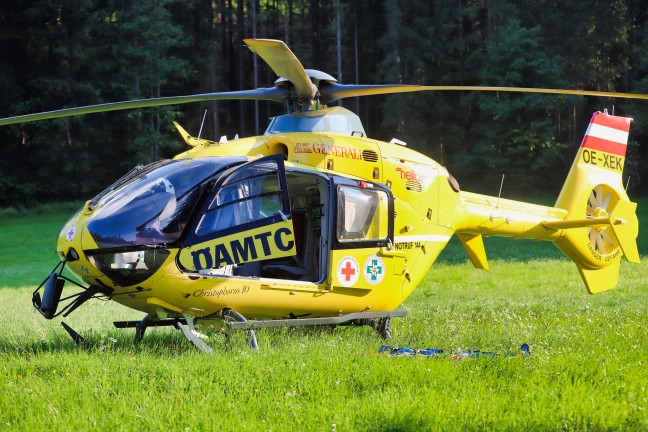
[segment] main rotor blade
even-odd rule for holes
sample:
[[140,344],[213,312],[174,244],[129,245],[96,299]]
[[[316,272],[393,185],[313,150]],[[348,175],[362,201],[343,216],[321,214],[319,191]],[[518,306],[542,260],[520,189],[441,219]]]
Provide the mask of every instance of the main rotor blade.
[[301,63],[294,54],[283,41],[266,39],[243,39],[249,48],[263,59],[279,77],[284,77],[293,84],[299,97],[305,100],[310,100],[314,98],[317,92],[317,88],[311,81]]
[[165,97],[100,104],[88,106],[71,108],[39,113],[11,117],[0,119],[0,126],[34,121],[55,118],[111,111],[172,105],[195,102],[219,100],[266,100],[279,102],[283,102],[286,90],[275,87],[270,88],[261,88],[254,90],[250,90],[216,93],[211,93],[182,96]]
[[531,93],[576,95],[620,98],[648,100],[648,94],[643,94],[597,91],[575,90],[540,88],[508,87],[470,86],[428,86],[406,85],[399,84],[393,85],[345,85],[333,83],[328,83],[319,90],[325,103],[344,98],[353,97],[406,92],[431,91],[477,91]]
[[648,94],[630,93],[599,91],[574,90],[562,89],[538,88],[510,87],[467,86],[429,86],[427,90],[446,91],[460,91],[464,90],[471,91],[511,92],[526,93],[560,94],[573,95],[592,96],[603,97],[623,98],[632,99],[648,99]]
[[351,97],[355,97],[385,94],[409,92],[429,91],[437,89],[430,86],[411,85],[403,84],[369,85],[356,85],[352,84],[346,85],[334,83],[327,83],[320,86],[320,93],[324,104],[340,99]]

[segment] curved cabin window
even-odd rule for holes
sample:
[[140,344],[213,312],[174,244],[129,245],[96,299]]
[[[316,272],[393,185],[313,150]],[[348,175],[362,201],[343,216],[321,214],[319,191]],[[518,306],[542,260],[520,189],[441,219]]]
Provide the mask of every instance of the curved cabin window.
[[389,198],[386,191],[344,186],[339,186],[338,192],[337,238],[340,243],[359,241],[382,240],[387,239],[389,232]]
[[200,219],[195,231],[198,236],[212,236],[217,232],[229,230],[238,227],[247,227],[259,221],[271,218],[278,220],[287,219],[288,209],[282,191],[277,163],[272,160],[265,163],[250,164],[237,170],[223,183],[214,196],[210,198],[209,204]]
[[200,158],[202,159],[172,161],[161,164],[154,164],[139,171],[125,181],[121,181],[114,189],[105,191],[96,201],[96,210],[88,226],[88,231],[99,248],[108,248],[140,245],[163,244],[174,242],[179,239],[203,190],[206,180],[225,167],[233,161],[214,158]]

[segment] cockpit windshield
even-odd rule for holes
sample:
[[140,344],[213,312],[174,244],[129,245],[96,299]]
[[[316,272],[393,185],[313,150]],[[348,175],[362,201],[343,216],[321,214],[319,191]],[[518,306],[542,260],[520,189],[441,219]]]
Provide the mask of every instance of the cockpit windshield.
[[202,159],[169,161],[163,164],[157,163],[144,168],[141,172],[121,187],[101,197],[98,203],[98,208],[88,225],[88,230],[100,248],[171,243],[178,240],[202,192],[207,179],[226,168],[246,160],[242,158],[200,158]]

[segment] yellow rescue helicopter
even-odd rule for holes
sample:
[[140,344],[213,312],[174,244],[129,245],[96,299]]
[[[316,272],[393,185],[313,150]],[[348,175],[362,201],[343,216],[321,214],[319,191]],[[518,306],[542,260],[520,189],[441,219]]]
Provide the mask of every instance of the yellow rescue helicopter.
[[[617,285],[621,257],[638,264],[636,204],[630,201],[621,180],[631,119],[595,112],[554,208],[462,191],[445,167],[395,140],[389,143],[368,138],[358,117],[345,108],[325,105],[341,98],[393,93],[441,90],[485,90],[599,95],[646,99],[645,95],[543,89],[393,85],[342,85],[326,73],[305,68],[282,41],[249,39],[244,42],[280,76],[273,88],[120,102],[0,119],[0,125],[89,113],[210,100],[255,99],[285,103],[289,113],[273,118],[264,135],[219,142],[194,137],[175,124],[190,149],[173,158],[133,169],[83,206],[63,227],[57,241],[60,262],[33,294],[33,305],[46,319],[67,315],[90,298],[107,298],[146,314],[141,321],[115,322],[116,327],[136,327],[136,341],[140,341],[149,326],[174,325],[202,351],[212,351],[195,330],[196,324],[216,320],[232,329],[247,329],[255,347],[254,329],[273,326],[368,324],[388,339],[390,319],[408,313],[397,309],[421,281],[453,235],[457,235],[475,268],[489,268],[482,236],[499,236],[551,241],[575,263],[590,294],[612,289]],[[67,297],[62,294],[65,280],[81,290]],[[83,337],[62,323],[78,344],[84,343]],[[62,274],[65,266],[79,279],[78,283]]]

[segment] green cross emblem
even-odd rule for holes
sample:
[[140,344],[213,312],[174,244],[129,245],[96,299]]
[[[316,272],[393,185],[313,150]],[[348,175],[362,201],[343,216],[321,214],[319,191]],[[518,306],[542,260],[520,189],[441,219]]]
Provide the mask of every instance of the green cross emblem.
[[377,260],[371,260],[371,264],[366,267],[366,271],[369,276],[370,274],[370,277],[372,281],[376,281],[377,280],[379,275],[382,275],[383,270],[382,266],[380,266]]

